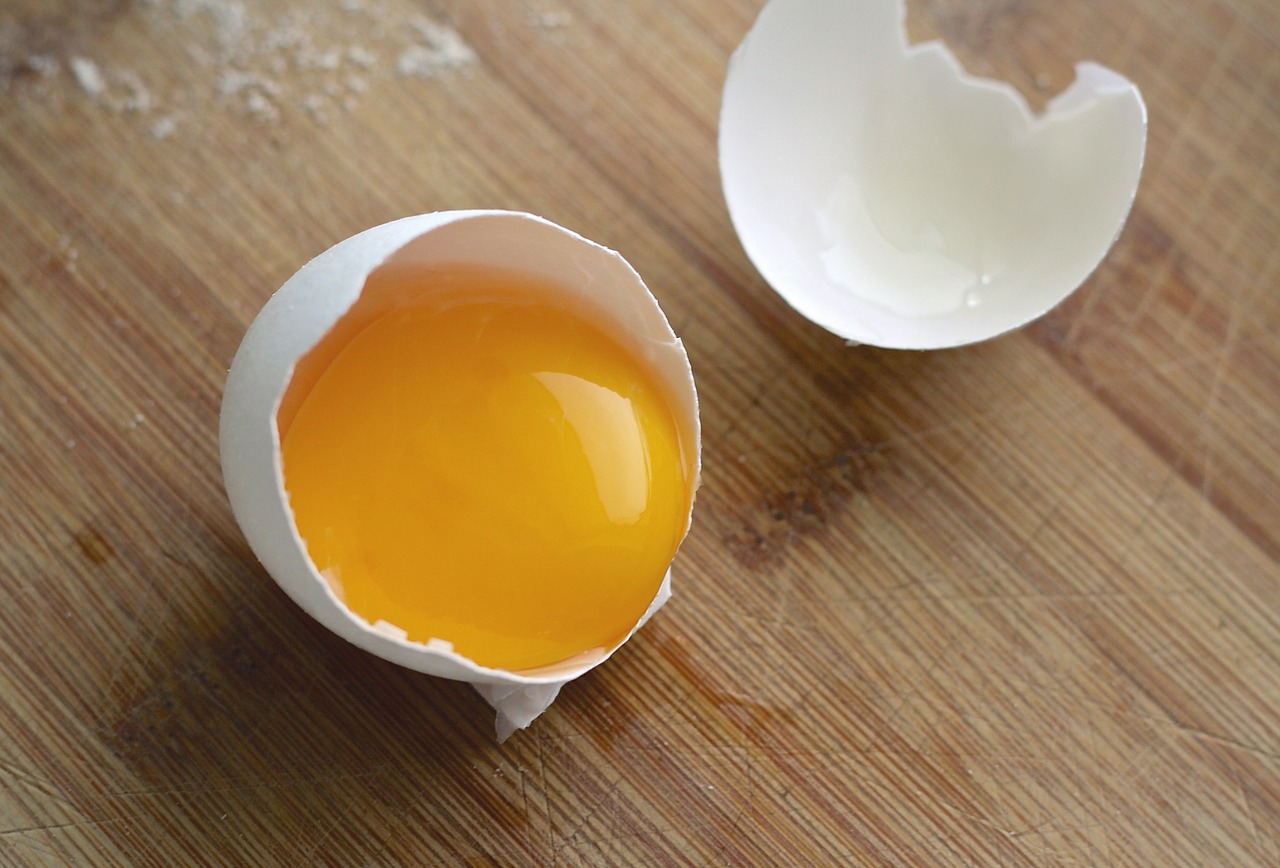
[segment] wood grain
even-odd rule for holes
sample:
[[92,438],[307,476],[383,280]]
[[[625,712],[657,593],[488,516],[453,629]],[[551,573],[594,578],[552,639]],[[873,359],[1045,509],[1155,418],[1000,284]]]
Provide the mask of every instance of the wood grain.
[[[733,234],[720,192],[714,140],[725,66],[761,1],[363,0],[348,3],[17,0],[0,9],[0,832],[0,863],[19,865],[507,864],[1280,865],[1280,8],[1271,0],[1069,2],[910,0],[911,36],[945,39],[972,72],[1011,80],[1037,106],[1070,82],[1075,61],[1096,59],[1137,81],[1151,111],[1147,163],[1135,210],[1114,251],[1077,295],[1031,327],[982,345],[922,355],[849,347],[793,314],[756,275]],[[302,615],[259,568],[233,521],[220,484],[215,423],[226,369],[254,312],[296,267],[337,240],[393,217],[456,206],[532,210],[621,251],[646,278],[689,348],[702,400],[705,470],[692,533],[678,557],[675,600],[608,664],[571,686],[534,726],[496,745],[489,711],[469,687],[405,672],[347,646]],[[475,56],[450,66],[428,52],[435,25],[452,27]]]

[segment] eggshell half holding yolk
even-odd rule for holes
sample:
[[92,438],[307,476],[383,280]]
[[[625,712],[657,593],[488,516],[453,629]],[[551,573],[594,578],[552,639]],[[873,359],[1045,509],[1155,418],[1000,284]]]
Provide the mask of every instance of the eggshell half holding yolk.
[[[566,683],[607,659],[670,596],[669,562],[687,530],[700,468],[700,434],[696,393],[687,356],[652,294],[620,255],[536,216],[500,210],[432,213],[384,224],[343,241],[307,264],[271,297],[247,332],[229,372],[220,419],[223,474],[233,511],[252,549],[272,577],[312,617],[361,648],[417,671],[472,683],[497,711],[499,738],[533,721]],[[495,622],[451,629],[476,613],[458,601],[479,586]],[[363,593],[357,575],[388,575],[395,568],[406,578],[389,592]],[[423,472],[418,464],[380,464],[386,455],[448,455]],[[545,562],[534,578],[490,574],[524,562]],[[508,487],[528,525],[506,530]],[[523,630],[528,619],[528,643],[488,644],[486,637]],[[591,622],[618,599],[624,622],[601,626]],[[650,559],[622,586],[622,577],[645,545]],[[331,431],[359,430],[364,440],[332,442]],[[383,392],[396,407],[386,419],[376,415]],[[464,398],[475,384],[489,390],[473,401]],[[493,527],[486,526],[485,497],[493,502]],[[401,423],[422,418],[425,434]],[[347,546],[343,521],[358,529]],[[407,514],[419,504],[431,520]],[[582,361],[597,350],[605,361]]]

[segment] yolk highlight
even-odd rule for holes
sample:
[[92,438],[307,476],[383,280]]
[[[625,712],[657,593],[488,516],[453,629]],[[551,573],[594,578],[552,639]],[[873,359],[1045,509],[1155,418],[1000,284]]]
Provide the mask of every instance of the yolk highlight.
[[295,520],[311,559],[349,608],[372,624],[383,619],[419,642],[440,638],[480,665],[511,670],[531,669],[617,646],[651,603],[686,528],[690,497],[678,430],[664,392],[644,366],[589,318],[536,295],[503,293],[498,287],[470,286],[467,291],[380,315],[356,334],[323,370],[283,431],[284,478]]

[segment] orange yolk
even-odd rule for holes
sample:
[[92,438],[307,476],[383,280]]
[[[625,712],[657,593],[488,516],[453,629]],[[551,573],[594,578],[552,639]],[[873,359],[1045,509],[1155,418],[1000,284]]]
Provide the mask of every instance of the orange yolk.
[[296,526],[316,567],[350,609],[371,623],[387,621],[416,641],[443,640],[480,665],[510,670],[530,669],[612,649],[624,639],[654,598],[686,528],[691,495],[679,433],[664,391],[644,365],[586,316],[536,293],[515,294],[481,281],[458,292],[377,316],[334,355],[283,428],[283,470]]

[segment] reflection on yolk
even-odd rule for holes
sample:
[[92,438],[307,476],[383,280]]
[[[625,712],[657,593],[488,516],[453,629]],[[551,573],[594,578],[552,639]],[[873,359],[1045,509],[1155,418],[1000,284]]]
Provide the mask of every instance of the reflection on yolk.
[[297,527],[312,560],[350,609],[371,623],[383,620],[404,630],[411,640],[443,639],[480,665],[511,670],[536,668],[616,646],[650,605],[685,530],[690,499],[679,435],[665,395],[642,364],[587,318],[547,302],[474,286],[467,292],[382,314],[358,332],[322,371],[284,429],[282,447],[285,482]]

